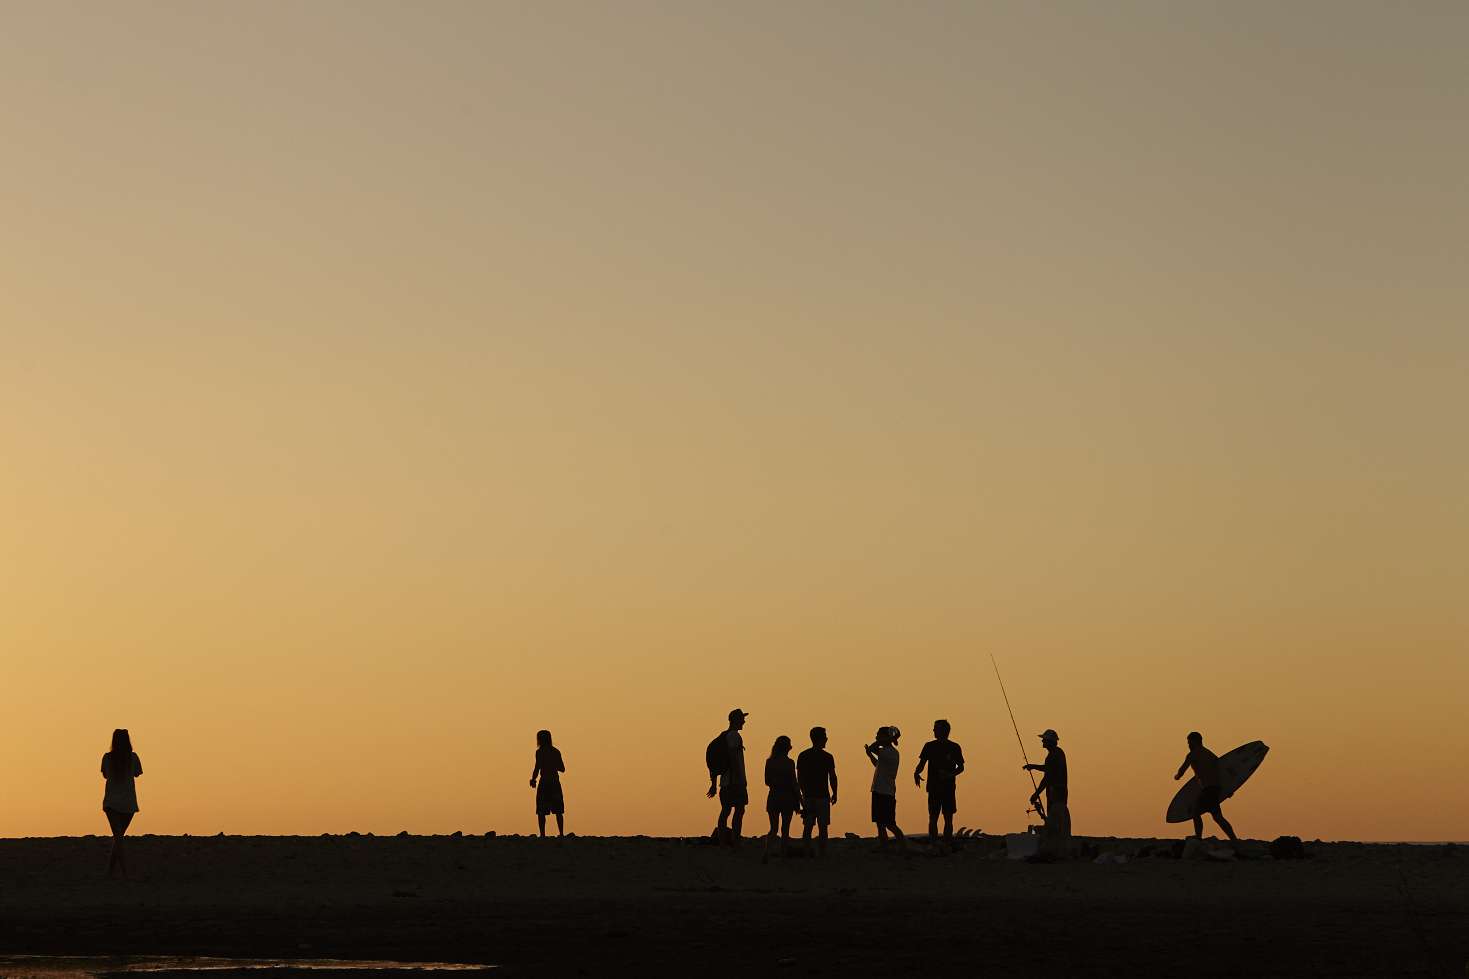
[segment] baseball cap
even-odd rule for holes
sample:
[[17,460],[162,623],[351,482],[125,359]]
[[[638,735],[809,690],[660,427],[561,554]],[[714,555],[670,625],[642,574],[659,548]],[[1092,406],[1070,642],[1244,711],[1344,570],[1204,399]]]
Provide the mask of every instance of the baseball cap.
[[749,716],[748,713],[738,708],[735,708],[730,711],[728,715],[729,719],[733,720],[737,717],[745,717]]
[[1049,739],[1054,740],[1059,740],[1059,737],[1056,731],[1052,729],[1048,729],[1037,736],[1043,740]]

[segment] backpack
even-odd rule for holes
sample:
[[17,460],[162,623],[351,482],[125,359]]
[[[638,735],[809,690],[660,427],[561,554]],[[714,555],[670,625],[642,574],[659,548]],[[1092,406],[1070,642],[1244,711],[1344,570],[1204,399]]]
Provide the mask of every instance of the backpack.
[[712,778],[726,774],[730,769],[729,747],[726,738],[726,732],[721,732],[707,745],[705,757],[706,766]]

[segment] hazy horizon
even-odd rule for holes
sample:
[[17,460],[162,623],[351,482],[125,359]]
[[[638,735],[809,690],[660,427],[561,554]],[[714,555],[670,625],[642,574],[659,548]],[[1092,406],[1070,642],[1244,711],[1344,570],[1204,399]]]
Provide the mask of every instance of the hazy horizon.
[[[0,41],[1,206],[0,375],[0,635],[7,723],[0,836],[105,833],[98,762],[114,727],[129,727],[145,767],[134,833],[529,831],[534,731],[549,727],[566,756],[567,828],[578,833],[696,835],[713,826],[701,751],[740,706],[753,783],[775,737],[828,727],[843,789],[832,830],[868,833],[866,742],[880,723],[903,728],[899,825],[923,829],[922,797],[908,777],[934,718],[948,718],[967,757],[957,823],[997,833],[1022,827],[1029,787],[989,660],[996,655],[1033,761],[1039,730],[1057,728],[1070,760],[1077,834],[1159,836],[1188,730],[1220,752],[1259,738],[1272,753],[1226,812],[1243,837],[1463,838],[1469,795],[1451,760],[1468,754],[1469,461],[1461,448],[1469,377],[1469,5],[1448,2],[841,4],[174,3],[12,5]],[[763,787],[755,784],[747,827],[763,829]]]

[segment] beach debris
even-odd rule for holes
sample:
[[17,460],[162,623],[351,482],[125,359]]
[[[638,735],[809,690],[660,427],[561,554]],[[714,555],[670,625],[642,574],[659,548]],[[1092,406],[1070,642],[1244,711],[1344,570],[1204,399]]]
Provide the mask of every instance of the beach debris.
[[495,838],[497,834],[496,831],[491,830],[487,831],[483,834],[485,838]]
[[403,830],[396,834],[399,838],[405,838],[410,835],[407,830]]
[[456,830],[451,834],[451,838],[462,838],[464,834],[460,831]]
[[852,832],[847,832],[844,834],[844,838],[850,840],[860,840],[861,838],[859,834]]
[[1296,836],[1282,835],[1271,841],[1268,845],[1269,855],[1275,860],[1304,859],[1306,854],[1302,840]]
[[1028,833],[1013,833],[1005,835],[1006,853],[1009,860],[1023,860],[1036,855],[1039,851],[1039,841],[1036,835]]

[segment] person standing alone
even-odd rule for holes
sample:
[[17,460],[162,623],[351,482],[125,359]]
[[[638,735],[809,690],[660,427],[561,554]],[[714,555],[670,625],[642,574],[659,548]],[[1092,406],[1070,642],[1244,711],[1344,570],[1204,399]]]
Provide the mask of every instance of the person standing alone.
[[1068,770],[1065,752],[1059,748],[1059,737],[1055,730],[1049,728],[1039,736],[1047,753],[1043,764],[1025,764],[1025,770],[1044,772],[1043,776],[1030,798],[1033,807],[1038,801],[1043,791],[1046,797],[1044,818],[1045,830],[1051,845],[1057,849],[1064,849],[1068,846],[1071,833],[1071,820],[1069,812]]
[[561,753],[553,744],[550,730],[539,730],[536,735],[537,745],[533,770],[529,785],[536,790],[536,810],[540,837],[546,837],[546,816],[551,813],[555,816],[558,837],[564,836],[564,799],[560,775],[566,769]]
[[120,876],[125,879],[127,875],[124,854],[124,836],[135,814],[139,811],[134,778],[142,775],[143,771],[138,755],[133,751],[128,729],[117,729],[113,732],[110,749],[101,759],[101,773],[105,780],[103,810],[112,831],[112,842],[107,873],[108,877]]
[[1185,772],[1191,767],[1201,786],[1193,817],[1194,836],[1201,839],[1203,830],[1202,815],[1208,813],[1232,841],[1238,841],[1234,831],[1222,813],[1221,784],[1218,756],[1204,746],[1200,732],[1192,732],[1187,735],[1189,751],[1174,777],[1175,781],[1181,779]]
[[741,732],[749,713],[737,708],[728,713],[728,728],[711,742],[706,750],[706,765],[709,771],[710,783],[706,794],[708,798],[719,797],[721,807],[715,832],[716,842],[726,842],[732,847],[737,847],[740,837],[744,812],[748,802],[748,787],[745,768],[744,749]]

